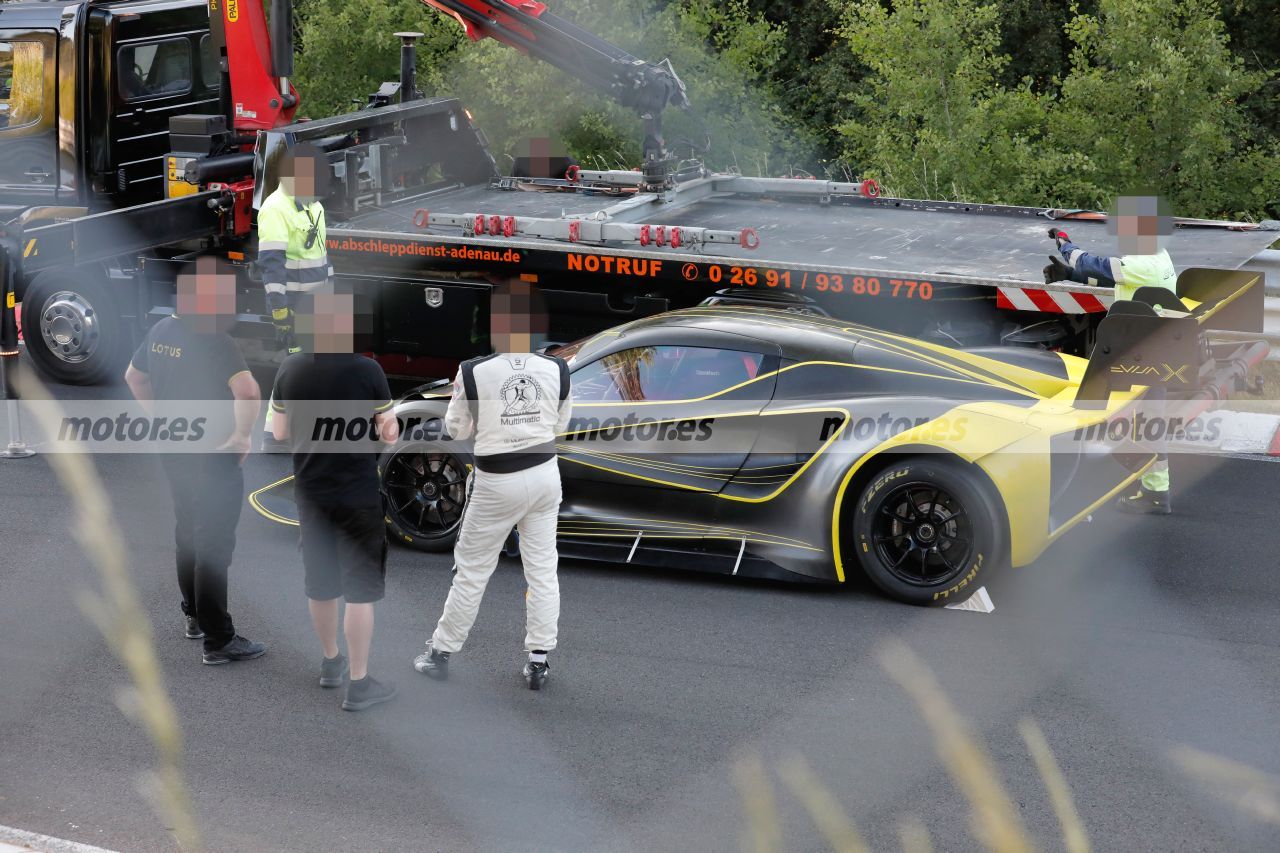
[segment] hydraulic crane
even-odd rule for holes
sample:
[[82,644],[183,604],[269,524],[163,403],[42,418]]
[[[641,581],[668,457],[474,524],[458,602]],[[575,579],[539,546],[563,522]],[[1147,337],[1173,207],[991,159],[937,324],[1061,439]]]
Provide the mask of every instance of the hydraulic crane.
[[300,100],[289,79],[293,72],[292,0],[270,0],[270,28],[266,17],[264,0],[209,0],[211,43],[219,61],[223,112],[235,131],[246,134],[291,123]]
[[662,126],[662,112],[669,106],[687,110],[690,106],[684,85],[667,58],[655,64],[637,58],[618,47],[547,10],[546,5],[536,0],[421,0],[458,20],[472,42],[489,37],[544,61],[573,76],[635,111],[644,122],[642,192],[659,192],[672,186],[676,160],[667,149]]

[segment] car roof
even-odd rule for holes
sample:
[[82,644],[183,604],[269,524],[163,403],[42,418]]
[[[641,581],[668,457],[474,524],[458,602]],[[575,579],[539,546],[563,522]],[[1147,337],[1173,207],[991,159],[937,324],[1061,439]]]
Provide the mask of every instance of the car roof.
[[838,355],[847,356],[852,346],[863,339],[859,326],[848,321],[777,308],[737,305],[717,305],[671,311],[637,320],[613,330],[616,338],[631,344],[650,343],[676,331],[691,345],[694,338],[706,335],[729,335],[754,341],[761,352],[778,353],[785,358],[802,359]]

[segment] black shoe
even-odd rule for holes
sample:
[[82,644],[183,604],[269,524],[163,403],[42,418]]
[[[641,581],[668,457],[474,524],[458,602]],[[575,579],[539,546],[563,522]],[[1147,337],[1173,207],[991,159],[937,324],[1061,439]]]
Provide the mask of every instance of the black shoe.
[[193,640],[204,639],[206,635],[200,628],[196,617],[188,615],[185,618],[185,637]]
[[505,541],[501,552],[503,556],[511,558],[516,558],[520,557],[520,538],[517,530],[513,529]]
[[333,688],[342,686],[344,678],[349,672],[349,663],[345,656],[340,654],[332,659],[324,658],[322,662],[319,683],[322,688]]
[[343,710],[354,711],[364,710],[378,704],[389,701],[397,694],[397,688],[392,684],[383,684],[377,681],[370,676],[358,681],[350,681],[347,687],[346,696],[341,706]]
[[1135,494],[1121,498],[1116,502],[1116,507],[1119,511],[1130,514],[1145,514],[1166,515],[1171,513],[1171,496],[1169,491],[1158,492],[1145,490],[1140,488]]
[[258,658],[265,654],[266,648],[264,644],[247,640],[247,639],[238,635],[221,648],[213,651],[205,651],[203,655],[203,664],[215,665]]
[[525,664],[523,674],[528,686],[532,690],[540,690],[547,679],[549,675],[549,665],[545,662],[537,662],[530,661]]
[[450,653],[439,651],[428,643],[427,651],[414,658],[414,667],[416,671],[433,679],[442,681],[447,679]]

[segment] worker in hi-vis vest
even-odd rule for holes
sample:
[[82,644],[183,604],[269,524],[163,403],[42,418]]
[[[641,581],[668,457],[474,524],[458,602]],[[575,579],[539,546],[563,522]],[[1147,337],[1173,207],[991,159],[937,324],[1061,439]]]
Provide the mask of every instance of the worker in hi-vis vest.
[[[1097,286],[1114,288],[1116,300],[1130,300],[1141,287],[1159,287],[1176,294],[1177,273],[1169,253],[1162,245],[1161,237],[1171,231],[1172,219],[1164,208],[1164,200],[1151,196],[1120,196],[1108,220],[1109,232],[1117,237],[1121,256],[1106,256],[1091,254],[1070,241],[1065,231],[1052,227],[1048,233],[1055,241],[1065,264],[1052,257],[1052,265],[1045,270],[1047,279],[1072,281]],[[1167,514],[1171,512],[1168,454],[1158,453],[1156,462],[1142,475],[1140,488],[1118,500],[1117,508],[1125,512],[1144,514]],[[1164,388],[1152,388],[1145,397],[1156,410],[1152,414],[1163,417]]]
[[328,182],[328,164],[323,154],[312,146],[301,144],[285,151],[280,157],[278,187],[262,204],[257,218],[259,243],[258,262],[263,278],[267,303],[277,335],[277,345],[291,353],[301,351],[296,334],[295,315],[308,313],[309,294],[329,281],[332,275],[326,249],[325,213],[321,201]]

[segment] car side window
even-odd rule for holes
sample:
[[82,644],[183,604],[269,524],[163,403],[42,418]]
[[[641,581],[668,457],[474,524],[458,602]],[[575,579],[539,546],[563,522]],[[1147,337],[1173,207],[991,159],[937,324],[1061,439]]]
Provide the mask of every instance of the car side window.
[[117,53],[117,62],[120,94],[126,102],[186,93],[192,89],[192,68],[190,43],[184,38],[121,47]]
[[575,402],[595,402],[674,401],[712,396],[754,379],[758,374],[765,358],[760,353],[705,347],[665,346],[649,346],[629,349],[605,356],[575,371],[572,380],[572,391]]
[[32,125],[39,121],[44,111],[44,45],[33,41],[0,41],[0,131],[13,130]]

